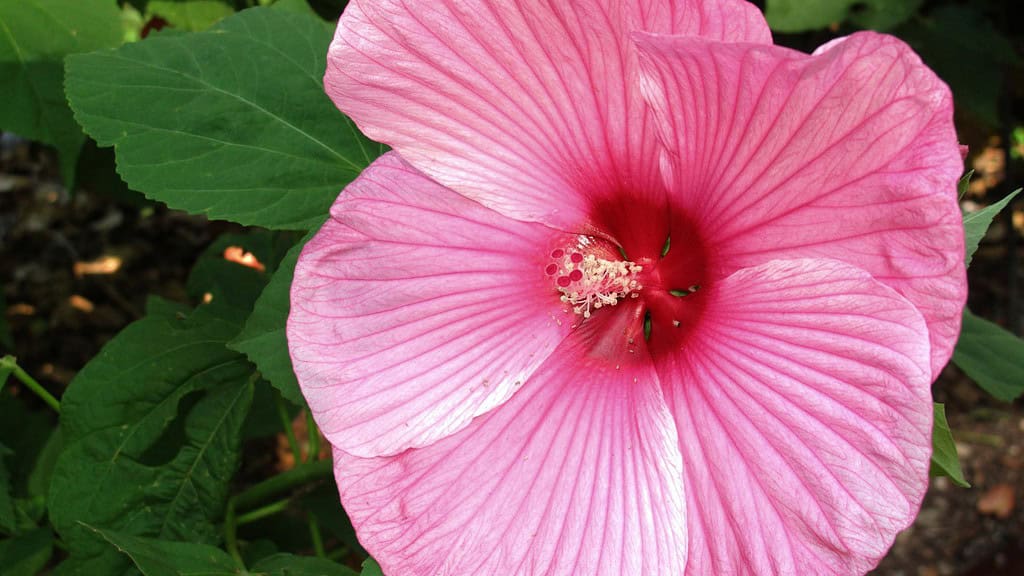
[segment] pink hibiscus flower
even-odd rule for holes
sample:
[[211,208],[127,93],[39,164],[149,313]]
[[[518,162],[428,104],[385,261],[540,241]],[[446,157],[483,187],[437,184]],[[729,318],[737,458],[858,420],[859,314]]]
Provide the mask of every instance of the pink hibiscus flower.
[[298,382],[333,447],[339,493],[362,542],[389,575],[678,575],[857,574],[870,570],[915,515],[927,486],[931,424],[930,384],[951,354],[966,293],[961,224],[954,191],[961,167],[948,88],[903,43],[889,36],[863,32],[830,43],[809,55],[773,45],[762,15],[742,0],[353,0],[338,25],[325,79],[326,91],[366,134],[393,147],[340,195],[324,228],[306,245],[295,272],[288,335]]

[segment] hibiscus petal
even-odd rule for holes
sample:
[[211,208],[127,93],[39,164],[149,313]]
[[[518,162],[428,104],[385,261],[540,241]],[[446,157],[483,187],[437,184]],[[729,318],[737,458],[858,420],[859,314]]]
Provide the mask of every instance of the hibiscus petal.
[[932,408],[927,331],[923,318],[911,303],[864,272],[841,262],[822,259],[775,261],[739,271],[709,289],[709,301],[699,331],[682,352],[658,367],[676,421],[684,461],[690,548],[687,575],[860,574],[873,567],[890,546],[896,534],[914,520],[928,484]]
[[659,0],[628,1],[608,0],[494,2],[486,0],[441,0],[413,3],[400,0],[353,0],[343,14],[329,52],[325,88],[337,105],[371,138],[391,145],[415,166],[443,184],[510,216],[574,229],[587,220],[588,199],[627,188],[636,194],[663,197],[656,143],[638,87],[635,57],[627,35],[634,30],[700,34],[729,40],[770,41],[768,29],[757,8],[742,0],[715,2]]
[[437,185],[391,152],[374,163],[336,200],[331,218],[303,250],[295,271],[288,324],[289,348],[301,388],[324,433],[335,446],[361,456],[391,455],[409,447],[427,445],[466,426],[471,419],[506,401],[568,333],[570,320],[543,270],[553,233],[542,225],[516,222]]
[[468,428],[433,445],[390,457],[363,460],[335,449],[335,472],[342,500],[363,545],[382,565],[385,573],[405,576],[478,575],[594,576],[616,574],[683,574],[686,546],[682,470],[675,430],[650,361],[617,367],[589,354],[595,344],[584,335],[611,316],[594,317],[568,340],[507,404],[475,420]]
[[901,40],[873,33],[860,33],[826,45],[811,56],[779,47],[716,43],[699,39],[636,35],[643,68],[643,83],[667,151],[665,168],[676,202],[713,239],[717,265],[723,274],[778,258],[813,257],[837,258],[862,268],[906,297],[921,310],[929,326],[934,376],[948,360],[956,340],[966,290],[960,213],[956,203],[956,182],[963,168],[952,119],[952,99],[948,89]]

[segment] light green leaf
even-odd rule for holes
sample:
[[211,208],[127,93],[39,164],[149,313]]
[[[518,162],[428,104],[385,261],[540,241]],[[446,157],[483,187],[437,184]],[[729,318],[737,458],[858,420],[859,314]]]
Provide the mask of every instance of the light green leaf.
[[278,0],[271,5],[272,8],[307,14],[315,15],[316,13],[306,0]]
[[13,453],[12,451],[2,444],[0,444],[0,531],[8,533],[14,532],[16,525],[16,518],[14,509],[10,476],[5,460],[7,456]]
[[964,309],[960,336],[953,353],[952,361],[980,386],[995,397],[1009,403],[1024,393],[1024,341],[994,323],[974,315],[969,310]]
[[957,485],[963,487],[970,487],[969,483],[965,480],[953,438],[945,415],[944,404],[934,403],[933,407],[934,413],[932,442],[933,448],[930,476],[948,476]]
[[289,401],[300,406],[305,404],[292,367],[285,331],[287,318],[290,308],[289,294],[295,266],[299,255],[310,235],[296,245],[286,254],[279,267],[259,297],[241,333],[229,343],[229,347],[245,354],[258,368],[264,377]]
[[284,553],[272,555],[259,561],[250,569],[254,576],[360,576],[354,570],[326,559],[306,556],[298,556]]
[[969,189],[970,181],[974,174],[974,170],[969,170],[963,175],[959,181],[957,186],[958,194],[958,201],[963,199],[966,195]]
[[63,86],[63,58],[70,54],[117,46],[122,38],[120,16],[116,0],[0,0],[0,117],[0,129],[16,133],[23,137],[52,145],[58,150],[63,177],[69,185],[73,180],[75,165],[84,137],[65,101]]
[[71,551],[71,558],[61,566],[61,574],[104,574],[122,571],[127,561],[82,524],[138,536],[215,543],[221,536],[215,525],[222,518],[229,482],[238,462],[242,427],[252,398],[252,368],[240,355],[227,349],[225,342],[240,330],[239,317],[232,311],[208,304],[187,317],[150,316],[132,324],[115,337],[76,377],[62,399],[61,426],[67,445],[58,460],[50,485],[50,519]]
[[5,540],[0,541],[0,563],[4,576],[34,576],[46,566],[52,556],[53,536],[49,528],[38,528]]
[[324,94],[321,81],[332,27],[315,17],[267,7],[242,11],[205,32],[155,37],[114,50],[68,58],[67,93],[78,120],[102,146],[115,146],[119,172],[130,187],[172,207],[247,224],[282,229],[307,229],[321,221],[341,189],[380,153],[380,147],[365,140]]
[[985,235],[994,218],[1021,190],[1019,189],[1012,192],[999,201],[978,211],[964,214],[963,220],[965,239],[965,265],[969,266],[981,240]]
[[95,532],[121,552],[127,555],[141,572],[146,576],[237,576],[243,573],[230,556],[222,550],[210,545],[187,542],[177,542],[148,538],[143,538],[115,531],[92,528]]
[[771,28],[779,32],[793,33],[825,28],[834,23],[841,23],[848,19],[860,27],[881,30],[887,30],[908,19],[922,4],[923,0],[767,0],[766,5],[765,16]]
[[150,0],[145,7],[151,15],[157,15],[163,18],[172,26],[178,29],[189,31],[198,31],[205,30],[224,18],[234,13],[234,8],[224,1],[218,0]]
[[367,560],[363,562],[361,576],[383,576],[382,570],[377,561],[372,558],[367,558]]

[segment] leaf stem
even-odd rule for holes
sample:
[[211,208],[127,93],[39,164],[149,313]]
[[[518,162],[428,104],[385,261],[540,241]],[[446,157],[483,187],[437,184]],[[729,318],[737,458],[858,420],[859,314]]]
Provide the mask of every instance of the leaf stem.
[[297,441],[289,414],[284,400],[279,391],[275,387],[274,396],[276,405],[283,429],[294,458],[295,465],[301,464],[301,450]]
[[0,373],[8,371],[31,391],[34,393],[58,414],[60,414],[60,402],[52,395],[37,381],[22,369],[16,362],[16,358],[10,355],[0,358]]
[[319,459],[320,443],[320,436],[318,428],[312,416],[311,412],[307,407],[306,412],[306,418],[308,442],[308,450],[307,461],[312,462]]
[[281,512],[286,509],[290,503],[290,498],[285,498],[258,508],[249,512],[237,516],[235,525],[239,526],[247,524]]
[[[322,460],[316,462],[304,463],[255,485],[229,499],[225,513],[224,528],[225,548],[240,566],[244,566],[237,542],[237,528],[241,521],[236,512],[251,509],[271,498],[302,484],[330,476],[333,470],[332,460]],[[259,511],[254,509],[253,514]]]
[[315,553],[317,557],[325,558],[326,554],[320,529],[319,525],[315,517],[312,513],[307,511],[307,520],[309,527],[310,535]]

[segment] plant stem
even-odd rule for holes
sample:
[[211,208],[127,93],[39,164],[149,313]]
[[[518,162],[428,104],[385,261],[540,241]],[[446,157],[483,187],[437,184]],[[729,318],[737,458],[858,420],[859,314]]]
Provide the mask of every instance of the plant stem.
[[309,527],[310,534],[315,553],[317,557],[326,558],[326,553],[324,547],[319,525],[318,524],[315,517],[311,512],[307,512],[307,520]]
[[333,469],[331,460],[322,460],[312,463],[305,463],[283,473],[274,476],[247,489],[232,498],[237,510],[248,510],[281,493],[313,480],[330,477]]
[[283,429],[294,458],[294,462],[296,466],[301,463],[301,450],[297,441],[292,424],[292,420],[289,416],[285,402],[279,391],[275,387],[274,396],[276,405]]
[[246,513],[237,516],[235,525],[239,526],[247,524],[275,514],[285,510],[290,503],[290,498],[285,498]]
[[320,437],[318,428],[312,416],[311,412],[307,407],[306,412],[306,418],[308,442],[308,451],[307,461],[315,461],[319,459],[320,441],[319,443]]
[[33,378],[20,367],[13,356],[8,355],[0,358],[0,373],[8,371],[31,391],[40,398],[57,413],[60,414],[60,402],[52,395],[37,381]]
[[257,484],[229,499],[225,512],[224,529],[225,547],[228,552],[240,566],[244,566],[237,542],[237,528],[242,518],[248,518],[250,522],[256,513],[281,503],[275,503],[241,517],[236,516],[239,510],[249,510],[277,495],[307,482],[330,476],[333,470],[332,462],[328,459],[315,462],[300,464],[293,468]]

